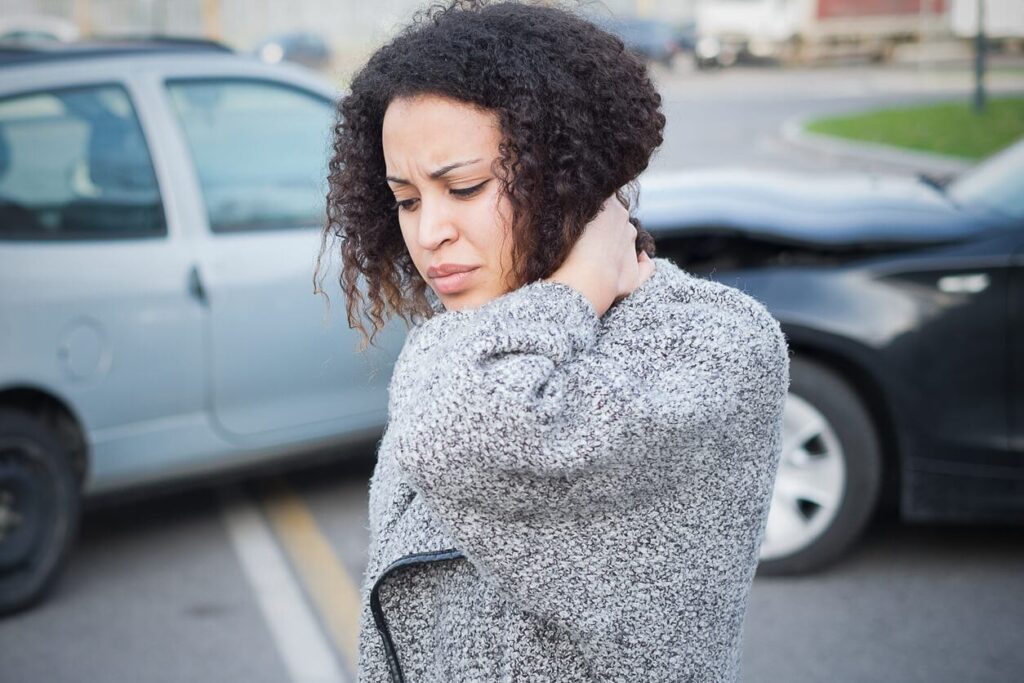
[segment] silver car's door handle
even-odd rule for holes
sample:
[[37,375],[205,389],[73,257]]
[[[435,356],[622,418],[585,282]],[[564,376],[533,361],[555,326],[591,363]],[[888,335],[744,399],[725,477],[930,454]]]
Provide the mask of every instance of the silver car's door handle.
[[195,298],[204,307],[209,305],[207,294],[202,282],[197,265],[192,265],[189,272],[188,279],[188,288],[189,294]]

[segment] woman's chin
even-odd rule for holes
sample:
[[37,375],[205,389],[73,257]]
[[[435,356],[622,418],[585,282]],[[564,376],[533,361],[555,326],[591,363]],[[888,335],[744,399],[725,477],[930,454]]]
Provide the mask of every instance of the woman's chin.
[[472,289],[469,289],[461,292],[449,294],[441,294],[437,293],[438,298],[447,311],[465,311],[478,308],[494,298],[481,291]]
[[459,293],[460,294],[437,295],[442,304],[447,311],[462,311],[471,309],[477,307],[469,293]]

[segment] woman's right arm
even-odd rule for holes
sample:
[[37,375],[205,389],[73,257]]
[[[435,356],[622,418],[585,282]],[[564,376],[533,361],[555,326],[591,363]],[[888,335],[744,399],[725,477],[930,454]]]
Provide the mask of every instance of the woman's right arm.
[[[406,434],[405,465],[412,481],[454,497],[474,498],[474,487],[496,477],[512,488],[511,472],[530,476],[571,477],[605,462],[628,460],[632,430],[642,421],[643,397],[649,390],[649,380],[626,370],[618,358],[605,356],[596,347],[602,316],[616,300],[626,296],[653,273],[654,265],[645,253],[639,262],[635,250],[636,230],[622,204],[612,197],[586,229],[561,267],[549,278],[528,284],[468,312],[451,312],[429,320],[411,333],[391,383],[393,434]],[[516,501],[510,490],[495,498],[521,508],[532,501]]]
[[[679,453],[708,439],[729,438],[732,418],[742,409],[763,411],[767,420],[784,397],[787,368],[786,343],[776,320],[761,306],[745,295],[721,287],[713,301],[674,301],[672,283],[646,294],[644,303],[622,302],[636,332],[613,347],[597,344],[601,323],[588,300],[577,290],[562,283],[537,281],[490,302],[471,314],[443,315],[414,331],[393,376],[389,430],[399,443],[399,461],[413,483],[425,494],[489,507],[522,510],[554,502],[530,499],[531,482],[540,479],[576,482],[612,469],[640,466],[658,444],[670,443]],[[647,355],[651,370],[637,375],[625,360],[628,355]],[[664,261],[666,279],[677,276]]]

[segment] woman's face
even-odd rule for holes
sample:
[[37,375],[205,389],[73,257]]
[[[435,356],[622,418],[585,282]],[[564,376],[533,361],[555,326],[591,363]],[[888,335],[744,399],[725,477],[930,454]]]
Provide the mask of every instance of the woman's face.
[[409,253],[420,275],[449,310],[473,309],[508,291],[505,278],[512,266],[510,225],[511,207],[492,168],[499,154],[500,130],[496,115],[457,100],[431,95],[393,99],[383,118],[382,142],[388,182],[396,200],[401,231]]

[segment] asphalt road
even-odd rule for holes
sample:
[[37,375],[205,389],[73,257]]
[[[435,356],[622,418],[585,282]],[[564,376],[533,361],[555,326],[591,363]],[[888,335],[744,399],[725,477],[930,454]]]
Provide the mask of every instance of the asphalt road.
[[[236,485],[202,489],[91,510],[66,573],[50,599],[38,608],[0,622],[0,679],[1,683],[234,681],[307,683],[352,680],[356,589],[365,562],[367,482],[373,455],[372,445],[337,454],[337,463],[277,476],[251,478]],[[747,681],[805,681],[998,682],[1019,680],[1024,663],[1024,529],[913,527],[884,516],[877,519],[856,551],[831,570],[807,578],[756,578],[746,626],[744,664]],[[661,77],[668,124],[665,144],[651,167],[655,173],[729,164],[806,171],[861,170],[902,173],[917,171],[913,164],[856,160],[793,145],[780,131],[793,118],[969,93],[968,75],[858,67],[790,72],[764,69]],[[994,88],[1024,90],[1019,74],[991,80]]]
[[[667,120],[665,140],[652,161],[650,172],[659,173],[702,168],[739,166],[767,170],[786,170],[812,173],[837,172],[909,173],[936,169],[924,163],[900,163],[855,157],[791,143],[783,132],[787,125],[808,118],[931,101],[969,100],[974,87],[971,73],[958,69],[885,68],[861,66],[788,70],[772,68],[751,68],[663,77],[658,81]],[[1024,93],[1024,66],[990,73],[986,81],[990,94]]]

